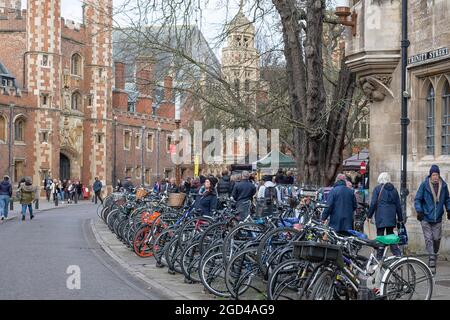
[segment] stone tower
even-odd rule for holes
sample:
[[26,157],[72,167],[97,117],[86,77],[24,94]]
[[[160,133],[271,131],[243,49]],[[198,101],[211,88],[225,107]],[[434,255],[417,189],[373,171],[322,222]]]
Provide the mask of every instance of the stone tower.
[[[35,160],[33,174],[34,181],[39,181],[42,173],[46,171],[51,175],[57,174],[59,166],[59,150],[53,150],[59,143],[59,112],[61,100],[61,25],[60,0],[27,0],[27,34],[26,38],[27,46],[25,77],[25,86],[29,94],[33,95],[36,101],[37,110],[28,120],[34,122],[35,132],[33,147]],[[48,134],[48,142],[42,139],[42,133]]]
[[111,170],[111,152],[112,148],[107,148],[108,144],[112,139],[106,134],[111,132],[112,104],[112,85],[113,79],[112,64],[112,13],[113,5],[112,0],[85,0],[83,5],[84,23],[89,41],[89,47],[86,59],[86,77],[89,81],[90,93],[92,100],[91,105],[85,108],[84,134],[84,149],[93,151],[83,155],[84,170],[83,181],[91,183],[96,176],[104,183],[110,184]]
[[245,92],[251,91],[260,79],[260,71],[259,67],[260,59],[259,55],[255,47],[255,28],[245,15],[243,11],[243,2],[242,0],[239,11],[227,28],[227,46],[222,49],[222,70],[223,74],[229,83],[233,85],[235,89]]

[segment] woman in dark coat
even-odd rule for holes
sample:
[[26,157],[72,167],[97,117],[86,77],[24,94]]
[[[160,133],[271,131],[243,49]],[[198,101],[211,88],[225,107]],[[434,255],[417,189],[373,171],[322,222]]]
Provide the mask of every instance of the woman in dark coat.
[[333,228],[337,233],[347,234],[348,231],[353,229],[353,220],[354,212],[357,207],[356,200],[353,190],[347,187],[345,175],[339,174],[336,180],[336,182],[333,188],[330,192],[327,198],[327,207],[322,215],[322,221],[325,221],[329,219],[329,226]]
[[196,201],[195,206],[196,209],[200,209],[202,211],[202,215],[207,215],[207,216],[211,215],[212,211],[217,209],[217,196],[215,191],[214,186],[209,179],[206,179],[204,184],[205,190],[205,191],[202,195],[198,197]]
[[[398,222],[402,222],[402,212],[399,193],[391,182],[390,174],[384,172],[379,175],[378,180],[379,185],[374,189],[368,214],[368,220],[375,216],[375,219],[377,231],[377,236],[382,236],[392,234],[394,234],[394,229]],[[400,256],[401,252],[398,245],[390,245],[391,251],[395,256]],[[382,256],[383,251],[378,251],[378,257]]]

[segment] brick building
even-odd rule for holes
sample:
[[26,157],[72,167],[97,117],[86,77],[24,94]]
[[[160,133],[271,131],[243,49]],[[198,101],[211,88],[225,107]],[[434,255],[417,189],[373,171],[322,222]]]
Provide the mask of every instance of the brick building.
[[[170,175],[173,166],[168,152],[175,126],[174,119],[175,108],[173,103],[171,77],[165,77],[164,100],[156,112],[152,112],[153,90],[145,81],[137,81],[134,90],[126,90],[123,74],[123,64],[118,62],[113,66],[112,29],[112,0],[85,0],[83,6],[83,23],[80,24],[61,18],[61,0],[28,0],[26,10],[20,10],[20,1],[0,0],[0,65],[0,170],[0,174],[10,174],[16,183],[22,176],[31,176],[35,182],[47,176],[62,179],[79,179],[85,184],[92,184],[94,177],[98,177],[110,187],[114,178],[120,179],[129,174],[137,183],[143,177],[148,184],[159,174]],[[150,58],[140,57],[136,62],[136,79],[151,79],[154,62]],[[135,107],[134,112],[129,112],[130,105]]]

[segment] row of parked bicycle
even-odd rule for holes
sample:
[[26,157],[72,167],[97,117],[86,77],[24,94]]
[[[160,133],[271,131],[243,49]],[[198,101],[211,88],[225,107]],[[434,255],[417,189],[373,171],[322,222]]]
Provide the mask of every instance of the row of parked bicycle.
[[[233,199],[221,199],[221,207],[210,216],[204,216],[193,207],[193,199],[187,198],[182,207],[168,206],[168,196],[153,194],[141,189],[130,193],[114,193],[108,196],[98,210],[98,214],[119,239],[139,256],[145,258],[153,256],[158,267],[167,267],[170,274],[181,273],[187,283],[201,283],[208,292],[218,297],[237,299],[295,299],[325,300],[382,299],[394,300],[401,299],[427,300],[432,298],[434,280],[430,268],[417,257],[407,256],[399,257],[387,256],[387,246],[399,242],[399,237],[391,235],[369,240],[364,234],[350,230],[345,234],[338,234],[320,221],[319,217],[326,206],[309,197],[278,208],[276,213],[262,217],[255,216],[255,209],[243,222],[238,216]],[[384,247],[383,257],[377,256],[376,251]]]

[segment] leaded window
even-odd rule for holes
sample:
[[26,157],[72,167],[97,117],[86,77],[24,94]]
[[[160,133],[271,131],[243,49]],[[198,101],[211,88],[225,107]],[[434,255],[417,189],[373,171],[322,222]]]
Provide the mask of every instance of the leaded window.
[[442,155],[450,155],[450,86],[448,80],[443,90],[442,97]]
[[426,151],[427,155],[434,155],[435,149],[435,93],[434,89],[431,84],[427,94],[426,103],[427,107],[426,138]]

